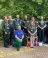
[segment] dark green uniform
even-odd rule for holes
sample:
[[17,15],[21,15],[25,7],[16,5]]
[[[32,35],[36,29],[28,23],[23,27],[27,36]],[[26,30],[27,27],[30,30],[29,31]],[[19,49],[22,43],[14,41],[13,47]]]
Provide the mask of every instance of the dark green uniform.
[[[38,37],[42,43],[42,41],[45,42],[45,29],[47,28],[45,27],[46,25],[45,21],[41,21],[39,22],[38,27],[39,28],[39,34],[38,34]],[[45,28],[43,28],[44,26]],[[42,28],[43,28],[43,29]]]
[[4,20],[3,22],[3,26],[2,24],[3,29],[4,41],[4,47],[8,47],[10,39],[10,24],[5,22]]
[[22,24],[21,22],[22,27],[26,27],[27,28],[29,24],[29,20],[22,20]]
[[26,19],[22,20],[21,24],[22,28],[22,29],[24,32],[25,39],[24,37],[23,41],[23,45],[26,46],[27,44],[27,39],[26,39],[28,36],[28,29],[27,31],[28,26],[30,23],[30,21],[28,20],[24,20]]
[[13,23],[14,23],[14,29],[17,29],[17,26],[20,25],[21,25],[21,20],[16,18]]
[[[28,28],[28,30],[32,33],[34,33],[37,29],[37,25],[35,24],[33,25],[31,27],[31,24]],[[33,35],[29,35],[31,36],[34,36],[36,38],[37,37],[37,33]]]
[[11,20],[9,21],[10,27],[10,44],[11,46],[14,38],[14,29],[13,20]]
[[23,30],[26,35],[28,33],[27,29],[30,22],[29,20],[23,20],[21,24]]

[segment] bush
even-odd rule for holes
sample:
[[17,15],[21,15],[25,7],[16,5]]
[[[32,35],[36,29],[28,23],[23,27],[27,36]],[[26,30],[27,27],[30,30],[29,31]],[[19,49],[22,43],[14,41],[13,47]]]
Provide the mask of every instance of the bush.
[[48,17],[48,0],[0,0],[0,18],[5,15],[12,15],[13,17],[17,14],[19,14],[21,17],[22,18],[24,14],[27,14],[28,16],[33,15],[37,16],[42,15],[45,17]]

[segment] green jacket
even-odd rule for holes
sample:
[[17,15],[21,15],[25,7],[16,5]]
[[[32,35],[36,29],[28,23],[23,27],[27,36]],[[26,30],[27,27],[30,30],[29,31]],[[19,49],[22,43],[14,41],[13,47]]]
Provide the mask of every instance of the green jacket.
[[28,26],[28,30],[32,33],[34,33],[37,29],[37,25],[35,24],[31,26],[31,25]]
[[5,22],[4,20],[2,23],[2,28],[4,33],[7,32],[5,33],[10,34],[10,24]]
[[22,27],[26,27],[27,28],[30,23],[30,21],[28,20],[22,20],[21,25]]

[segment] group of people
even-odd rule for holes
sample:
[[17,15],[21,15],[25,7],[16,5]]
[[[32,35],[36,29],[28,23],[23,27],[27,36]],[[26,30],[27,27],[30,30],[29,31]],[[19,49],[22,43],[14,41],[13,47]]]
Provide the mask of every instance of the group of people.
[[10,44],[11,46],[12,44],[12,46],[17,48],[17,50],[19,50],[21,46],[28,46],[29,41],[31,43],[30,47],[33,47],[33,44],[35,40],[37,44],[37,42],[39,38],[41,42],[45,42],[46,34],[48,35],[46,32],[45,34],[46,30],[47,28],[48,30],[47,26],[48,27],[46,23],[45,23],[43,19],[44,19],[42,15],[41,17],[41,21],[37,22],[39,21],[36,21],[34,16],[32,16],[29,20],[27,16],[28,15],[24,15],[24,18],[22,19],[20,19],[19,15],[16,15],[16,17],[13,21],[12,16],[4,16],[4,19],[2,23],[3,33],[4,43],[4,47],[8,48]]

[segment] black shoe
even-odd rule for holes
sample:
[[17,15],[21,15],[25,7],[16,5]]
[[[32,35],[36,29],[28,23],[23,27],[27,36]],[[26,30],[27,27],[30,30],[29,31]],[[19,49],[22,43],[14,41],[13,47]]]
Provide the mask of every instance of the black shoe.
[[29,48],[33,48],[35,47],[31,47]]
[[17,48],[17,51],[21,50],[19,49],[21,48]]

